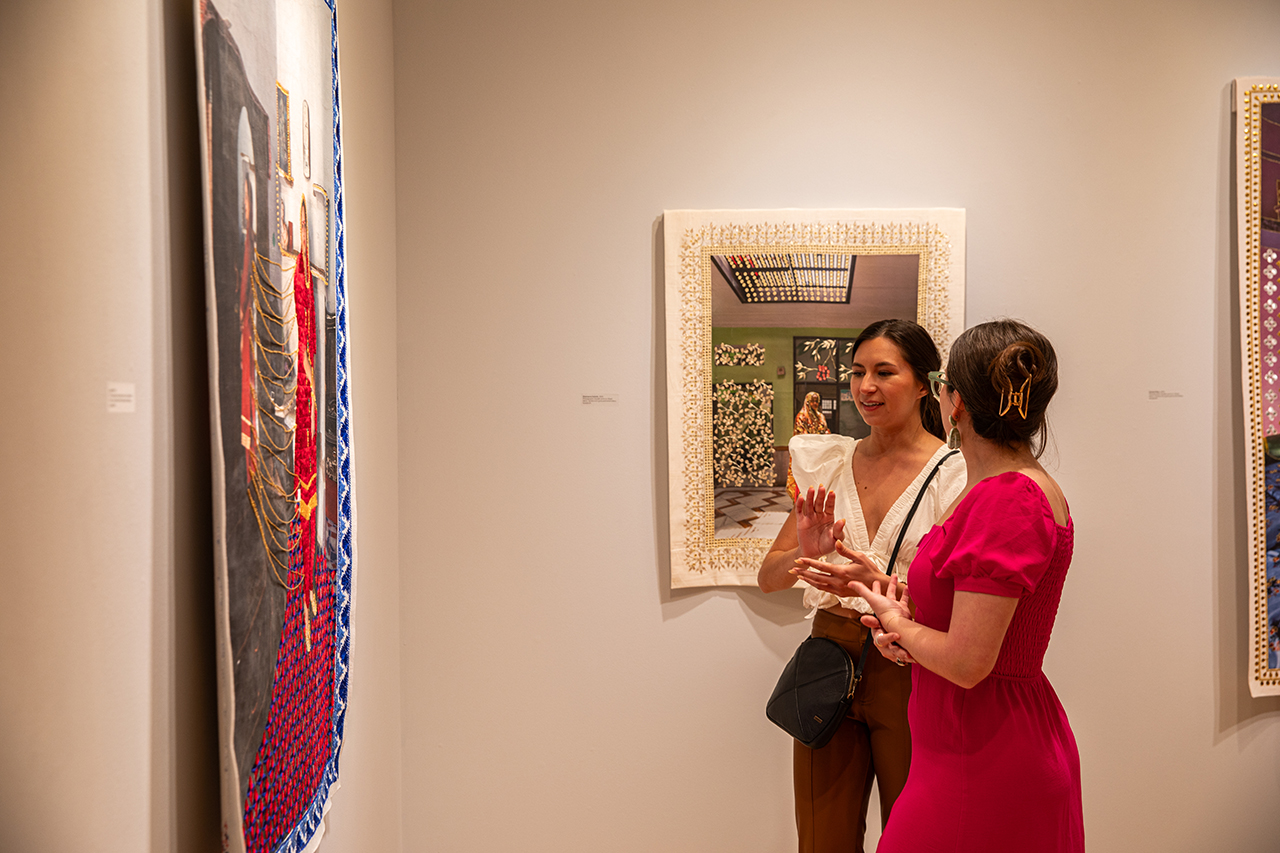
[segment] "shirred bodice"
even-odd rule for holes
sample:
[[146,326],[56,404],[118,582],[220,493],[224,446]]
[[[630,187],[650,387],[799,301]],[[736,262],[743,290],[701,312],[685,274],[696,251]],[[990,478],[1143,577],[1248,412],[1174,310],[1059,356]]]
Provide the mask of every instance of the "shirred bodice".
[[1035,591],[1019,601],[991,674],[996,677],[1027,678],[1040,673],[1060,602],[1064,584],[1073,553],[1074,533],[1072,523],[1069,519],[1066,527],[1057,526],[1057,539],[1051,560]]
[[916,619],[922,624],[940,631],[948,631],[956,592],[965,591],[1018,598],[1017,606],[990,676],[998,678],[1024,678],[1039,675],[1056,616],[1073,551],[1074,531],[1070,517],[1065,525],[1056,524],[1052,508],[1039,485],[1022,473],[1008,472],[980,481],[957,506],[950,517],[925,535],[910,573],[911,594],[917,605]]

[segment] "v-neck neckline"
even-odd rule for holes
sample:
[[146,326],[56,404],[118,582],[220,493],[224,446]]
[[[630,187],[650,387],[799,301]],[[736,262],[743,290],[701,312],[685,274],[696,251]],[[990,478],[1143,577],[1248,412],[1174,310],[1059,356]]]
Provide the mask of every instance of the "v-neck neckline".
[[855,530],[860,531],[862,541],[866,547],[855,550],[864,550],[879,551],[887,555],[888,549],[875,547],[882,538],[888,521],[905,512],[905,503],[912,501],[923,479],[937,462],[940,457],[948,451],[948,447],[944,444],[939,447],[904,490],[900,494],[887,510],[878,527],[876,535],[873,539],[867,531],[866,519],[853,470],[853,462],[859,440],[855,444],[849,456],[848,471],[852,487],[851,514],[856,520]]

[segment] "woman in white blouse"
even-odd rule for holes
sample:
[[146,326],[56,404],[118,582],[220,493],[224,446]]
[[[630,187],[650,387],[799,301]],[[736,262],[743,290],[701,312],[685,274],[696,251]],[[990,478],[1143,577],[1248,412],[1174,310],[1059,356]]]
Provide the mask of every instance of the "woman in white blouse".
[[[817,579],[805,590],[804,603],[815,610],[812,634],[836,640],[858,661],[868,631],[857,618],[871,609],[862,598],[846,596],[850,580],[887,583],[888,562],[903,524],[925,481],[930,480],[909,525],[891,571],[903,582],[919,541],[965,487],[964,459],[946,448],[938,404],[929,392],[927,373],[941,368],[939,351],[927,332],[914,322],[892,319],[870,324],[854,342],[851,392],[859,412],[872,431],[864,440],[838,435],[796,435],[790,442],[791,467],[800,491],[796,505],[765,558],[758,575],[759,588],[768,593],[794,586],[797,557],[820,559],[832,564],[830,584]],[[909,667],[896,667],[882,655],[869,655],[848,716],[829,744],[815,750],[793,743],[796,818],[801,853],[830,853],[862,850],[871,785],[877,779],[882,819],[885,823],[908,774],[911,745],[906,713],[911,683]],[[880,572],[848,564],[851,552],[865,552]]]

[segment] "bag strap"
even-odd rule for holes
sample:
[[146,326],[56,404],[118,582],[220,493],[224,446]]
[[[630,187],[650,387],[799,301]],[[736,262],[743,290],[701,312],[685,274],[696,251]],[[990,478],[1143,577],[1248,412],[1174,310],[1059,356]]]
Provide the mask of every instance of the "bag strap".
[[893,568],[907,531],[909,525],[928,487],[942,465],[950,458],[958,454],[960,450],[951,450],[938,461],[930,472],[921,486],[909,511],[900,529],[899,535],[887,567],[886,574],[891,574]]
[[[898,554],[902,545],[909,525],[929,485],[941,467],[947,460],[960,452],[959,450],[951,450],[940,459],[929,473],[921,486],[909,511],[902,525],[893,551],[888,563],[886,574],[891,574]],[[853,683],[860,681],[869,650],[872,642],[864,642],[863,649],[855,671]],[[870,640],[870,631],[867,638]]]

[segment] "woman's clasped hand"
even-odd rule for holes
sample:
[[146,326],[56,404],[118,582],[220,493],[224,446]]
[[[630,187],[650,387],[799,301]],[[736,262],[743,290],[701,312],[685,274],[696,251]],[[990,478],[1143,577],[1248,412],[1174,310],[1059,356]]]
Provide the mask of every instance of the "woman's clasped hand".
[[[860,621],[871,630],[874,647],[881,655],[897,664],[915,663],[909,653],[897,644],[901,635],[891,629],[897,619],[912,620],[907,584],[900,583],[896,575],[885,575],[871,556],[864,552],[851,550],[841,541],[836,541],[834,551],[849,561],[843,565],[810,558],[797,558],[792,573],[812,586],[840,597],[854,595],[861,597],[871,605],[875,615],[863,615]],[[801,504],[797,502],[797,527],[803,515]],[[843,525],[843,520],[834,523]]]

